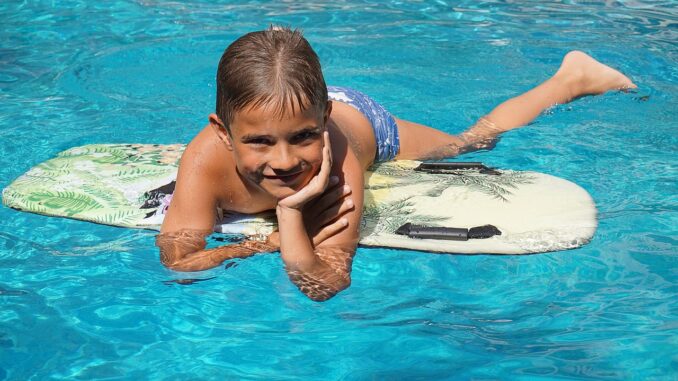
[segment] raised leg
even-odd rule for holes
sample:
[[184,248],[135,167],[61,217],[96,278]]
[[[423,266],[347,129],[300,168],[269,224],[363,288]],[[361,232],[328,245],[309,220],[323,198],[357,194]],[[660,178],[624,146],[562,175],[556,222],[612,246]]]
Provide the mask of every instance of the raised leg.
[[402,120],[397,120],[400,134],[401,149],[397,159],[413,159],[420,160],[450,157],[475,150],[492,148],[499,134],[525,125],[531,121],[547,108],[557,104],[562,104],[583,96],[601,94],[611,90],[626,90],[636,87],[631,80],[620,72],[599,62],[582,52],[572,51],[565,56],[559,69],[551,78],[525,93],[502,103],[464,132],[456,136],[447,134],[429,127]]

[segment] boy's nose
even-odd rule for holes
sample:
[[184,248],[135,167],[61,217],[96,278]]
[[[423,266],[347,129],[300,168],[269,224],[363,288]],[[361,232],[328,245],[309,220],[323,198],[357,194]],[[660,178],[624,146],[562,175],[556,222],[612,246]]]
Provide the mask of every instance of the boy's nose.
[[268,163],[270,168],[277,172],[288,172],[296,170],[299,163],[298,159],[290,151],[288,146],[280,144],[277,150],[273,150],[272,154]]

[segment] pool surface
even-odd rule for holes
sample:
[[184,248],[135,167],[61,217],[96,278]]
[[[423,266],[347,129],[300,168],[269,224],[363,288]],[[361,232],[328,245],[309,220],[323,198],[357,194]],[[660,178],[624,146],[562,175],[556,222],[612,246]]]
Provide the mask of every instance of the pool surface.
[[[566,51],[578,49],[626,73],[640,86],[636,94],[611,93],[552,108],[528,127],[506,133],[494,150],[464,155],[460,160],[481,161],[493,167],[544,172],[576,182],[592,193],[599,210],[599,228],[592,242],[580,249],[529,256],[454,256],[396,250],[359,248],[354,261],[352,287],[325,303],[315,303],[303,296],[287,278],[278,255],[262,255],[198,273],[173,273],[160,265],[153,232],[123,229],[0,209],[0,380],[84,379],[129,380],[259,379],[294,380],[586,379],[607,380],[678,379],[678,100],[678,14],[675,1],[427,1],[249,2],[245,4],[205,1],[168,2],[151,0],[103,2],[55,1],[3,1],[0,9],[0,189],[38,163],[70,147],[92,143],[186,143],[202,128],[214,106],[216,65],[225,47],[241,34],[277,23],[301,27],[320,56],[328,84],[354,87],[373,96],[397,116],[457,133],[502,101],[532,87],[552,75]],[[185,277],[201,280],[186,285],[172,281]]]

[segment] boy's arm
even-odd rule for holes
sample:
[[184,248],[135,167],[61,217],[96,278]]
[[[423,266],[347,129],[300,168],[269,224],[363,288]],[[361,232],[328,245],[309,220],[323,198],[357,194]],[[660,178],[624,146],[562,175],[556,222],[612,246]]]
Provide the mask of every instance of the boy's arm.
[[[175,231],[171,231],[159,234],[156,238],[156,244],[159,248],[161,261],[167,267],[177,271],[196,271],[203,270],[218,266],[226,260],[237,258],[245,258],[258,253],[274,252],[280,250],[280,243],[279,232],[273,232],[265,242],[260,241],[248,240],[238,243],[205,250],[206,244],[205,238],[213,233],[212,229],[206,230],[184,228]],[[312,240],[314,245],[318,245],[332,237],[346,226],[336,217],[342,216],[353,209],[353,205],[344,198],[348,193],[340,188],[336,188],[326,192],[316,204],[320,209],[313,210],[306,220],[306,225],[311,227]]]
[[[182,157],[177,178],[177,183],[170,206],[164,220],[160,233],[156,238],[156,245],[159,249],[161,262],[167,267],[176,271],[200,271],[218,266],[226,260],[237,258],[245,258],[258,253],[279,251],[279,232],[273,232],[267,241],[248,241],[205,250],[207,237],[212,234],[216,218],[217,199],[210,187],[211,176],[199,163],[204,162],[188,147]],[[344,227],[334,218],[347,212],[351,207],[345,200],[346,193],[340,188],[335,188],[326,192],[316,203],[321,209],[310,215],[307,223],[314,225],[311,229],[314,243],[318,244],[333,236]]]
[[217,266],[227,259],[247,257],[259,252],[276,251],[277,248],[262,242],[249,241],[242,243],[206,250],[206,237],[212,233],[216,219],[217,198],[211,186],[212,179],[211,174],[205,164],[204,153],[198,152],[189,145],[183,155],[179,167],[176,186],[170,205],[161,228],[161,233],[156,238],[156,245],[160,250],[160,259],[165,266],[175,271],[197,271],[212,268]]
[[245,258],[258,253],[273,252],[279,249],[268,242],[252,241],[247,240],[239,243],[205,250],[206,242],[205,238],[213,231],[206,231],[185,229],[177,232],[159,234],[156,238],[156,245],[160,250],[160,257],[163,264],[170,269],[177,271],[200,271],[218,266],[228,259]]
[[363,200],[363,171],[357,159],[349,149],[342,158],[338,171],[342,172],[344,183],[353,190],[351,199],[354,208],[342,216],[338,223],[343,223],[344,229],[317,246],[313,244],[304,224],[304,206],[324,191],[330,180],[330,172],[332,165],[331,152],[328,134],[324,134],[323,163],[319,173],[307,186],[295,194],[280,201],[276,210],[279,226],[281,255],[290,278],[304,294],[316,301],[325,301],[349,286],[351,281],[350,275],[352,262],[359,238],[359,224],[362,212]]

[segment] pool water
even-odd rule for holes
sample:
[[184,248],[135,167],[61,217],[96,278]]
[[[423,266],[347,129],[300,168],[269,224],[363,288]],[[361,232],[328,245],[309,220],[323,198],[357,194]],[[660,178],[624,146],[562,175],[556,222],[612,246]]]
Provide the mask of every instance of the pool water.
[[[356,87],[374,97],[398,116],[457,134],[500,102],[532,87],[552,75],[566,51],[580,49],[626,73],[639,85],[638,93],[588,97],[550,110],[528,127],[506,133],[494,150],[464,155],[462,160],[481,161],[495,167],[544,172],[576,182],[592,193],[599,210],[599,228],[592,242],[577,250],[526,256],[454,256],[385,249],[359,248],[354,262],[352,287],[325,303],[311,302],[288,280],[278,255],[258,256],[199,273],[178,274],[161,267],[152,232],[123,229],[0,209],[0,380],[85,379],[307,379],[311,380],[566,379],[676,379],[678,375],[678,230],[677,153],[678,15],[673,1],[570,1],[527,2],[427,1],[249,2],[245,4],[204,1],[169,2],[150,0],[105,2],[51,1],[0,2],[0,189],[38,163],[65,149],[89,143],[186,143],[202,128],[214,106],[216,65],[225,46],[243,33],[280,23],[302,28],[321,58],[328,84]],[[189,285],[171,281],[183,278],[202,279]]]

